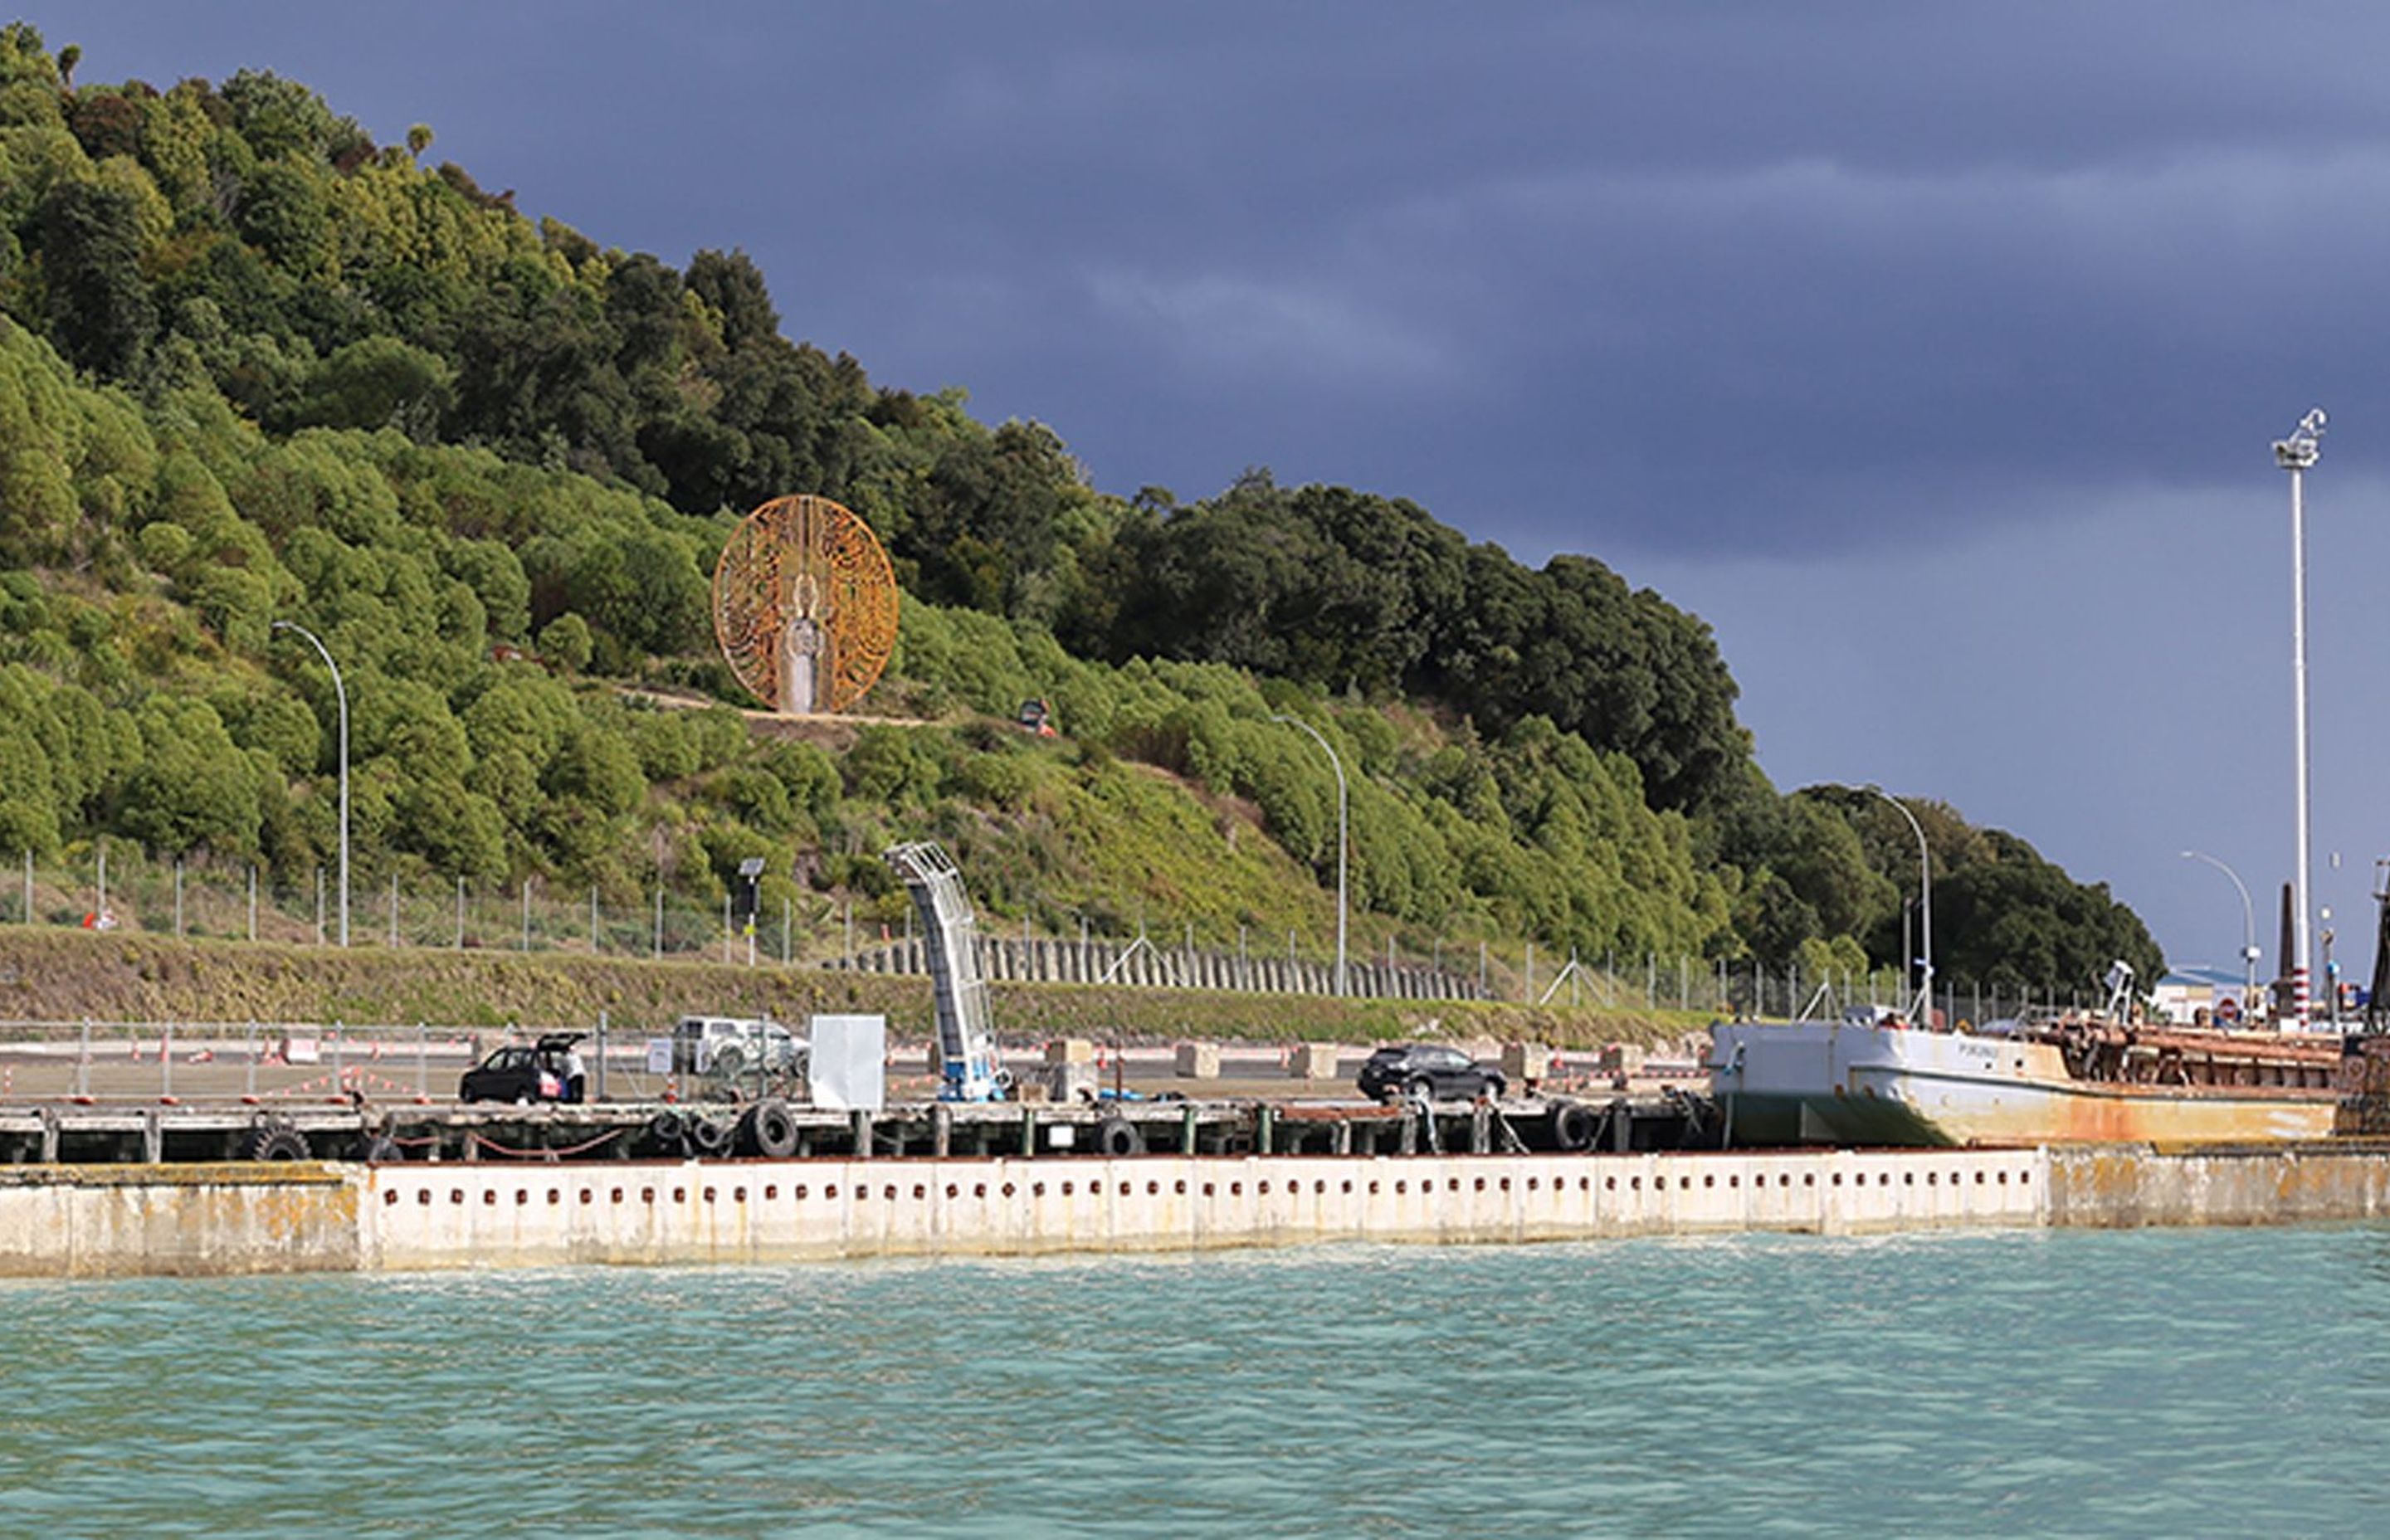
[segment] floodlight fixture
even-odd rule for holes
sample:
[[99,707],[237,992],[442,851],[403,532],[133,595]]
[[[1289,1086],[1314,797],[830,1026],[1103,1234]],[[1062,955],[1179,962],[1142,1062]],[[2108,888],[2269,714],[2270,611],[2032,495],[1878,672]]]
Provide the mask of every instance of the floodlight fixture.
[[2314,467],[2319,453],[2319,443],[2328,423],[2327,413],[2319,406],[2308,410],[2287,438],[2275,442],[2272,447],[2279,467],[2288,470],[2302,470]]

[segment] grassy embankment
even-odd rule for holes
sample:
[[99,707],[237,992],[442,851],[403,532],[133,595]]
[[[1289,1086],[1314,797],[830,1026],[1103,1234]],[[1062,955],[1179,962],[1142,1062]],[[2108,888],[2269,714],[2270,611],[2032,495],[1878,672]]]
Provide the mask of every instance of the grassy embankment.
[[[0,1032],[28,1036],[29,1029],[6,1023],[151,1020],[562,1025],[594,1022],[602,1010],[616,1028],[652,1029],[687,1011],[754,1012],[797,1021],[815,1012],[858,1011],[886,1014],[894,1036],[919,1041],[932,1029],[929,981],[831,970],[429,949],[325,948],[0,927]],[[991,984],[997,1030],[1012,1042],[1070,1036],[1141,1044],[1192,1039],[1263,1043],[1332,1041],[1356,1043],[1424,1037],[1537,1041],[1563,1046],[1669,1043],[1701,1021],[1682,1013],[1536,1007],[1519,1004],[1368,1000],[1106,986]]]

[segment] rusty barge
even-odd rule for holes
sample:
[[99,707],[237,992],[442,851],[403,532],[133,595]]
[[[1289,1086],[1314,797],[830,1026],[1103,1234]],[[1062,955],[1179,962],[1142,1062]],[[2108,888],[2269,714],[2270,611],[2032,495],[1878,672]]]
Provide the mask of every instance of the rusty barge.
[[2137,1141],[2161,1144],[2311,1140],[2332,1136],[2342,1092],[2343,1041],[2337,1034],[2219,1032],[2086,1019],[2004,1024],[2001,1031],[1932,1031],[1888,1013],[1859,1007],[1835,1020],[1718,1023],[1706,1066],[1729,1141],[1745,1146],[1807,1144],[1961,1146]]

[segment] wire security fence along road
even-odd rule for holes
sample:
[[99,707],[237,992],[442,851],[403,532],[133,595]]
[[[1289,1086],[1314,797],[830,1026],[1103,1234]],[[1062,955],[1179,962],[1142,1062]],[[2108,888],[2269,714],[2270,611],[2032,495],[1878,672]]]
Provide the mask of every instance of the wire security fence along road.
[[[352,946],[548,953],[920,974],[926,967],[908,905],[892,919],[816,893],[765,902],[750,929],[726,895],[703,904],[661,888],[610,901],[597,887],[564,892],[536,879],[496,886],[456,878],[366,873],[351,889]],[[1718,1016],[1785,1017],[1853,1004],[1896,1004],[1907,995],[1896,971],[1806,977],[1799,970],[1690,956],[1555,954],[1532,943],[1419,937],[1355,949],[1347,966],[1357,998],[1504,1001],[1570,1008],[1673,1010]],[[107,844],[72,867],[37,863],[26,853],[0,880],[0,924],[63,927],[302,945],[337,943],[337,880],[323,867],[296,883],[277,883],[256,866],[148,859],[135,849]],[[1207,933],[1190,921],[1112,935],[1083,916],[1073,934],[1042,933],[1027,921],[981,916],[986,975],[997,980],[1332,995],[1334,950],[1327,938],[1240,926],[1231,933]],[[1947,1021],[1988,1020],[2098,1003],[2094,986],[1992,986],[1946,980],[1936,1000]]]

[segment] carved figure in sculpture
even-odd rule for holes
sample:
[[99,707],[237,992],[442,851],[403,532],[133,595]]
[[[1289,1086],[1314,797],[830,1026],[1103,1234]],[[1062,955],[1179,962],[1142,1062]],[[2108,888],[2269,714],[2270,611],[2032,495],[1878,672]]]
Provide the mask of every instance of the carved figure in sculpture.
[[828,499],[806,495],[778,498],[755,509],[726,542],[713,575],[713,610],[717,639],[734,674],[767,707],[789,715],[845,710],[876,682],[893,648],[898,608],[893,571],[875,536],[851,511]]

